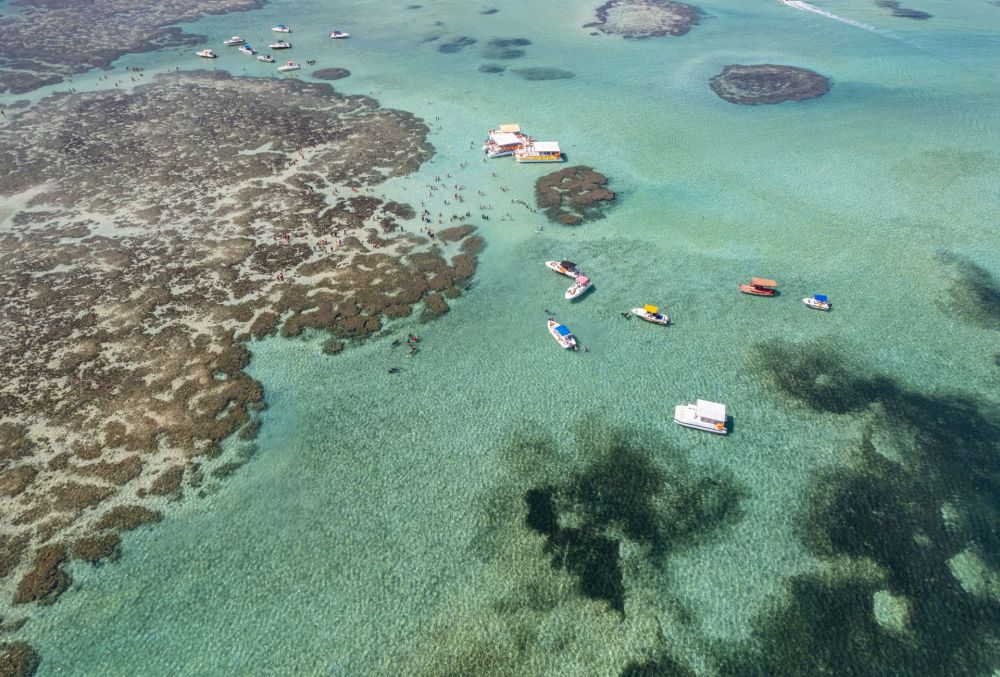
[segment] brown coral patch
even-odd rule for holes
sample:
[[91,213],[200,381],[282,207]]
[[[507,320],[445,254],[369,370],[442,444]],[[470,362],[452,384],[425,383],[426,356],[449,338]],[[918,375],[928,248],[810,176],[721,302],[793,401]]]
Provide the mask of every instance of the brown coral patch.
[[70,575],[61,568],[67,559],[66,547],[56,544],[42,547],[37,554],[30,571],[21,579],[14,596],[13,604],[23,604],[31,602],[37,602],[41,604],[52,604],[68,587],[71,581]]
[[33,466],[21,466],[0,472],[0,497],[14,497],[20,495],[33,481],[38,473],[38,470]]
[[11,643],[0,643],[0,677],[31,677],[36,671],[40,663],[40,659],[36,652],[27,644],[23,642],[15,642]]
[[767,104],[776,104],[788,101],[799,101],[824,96],[829,90],[829,81],[821,75],[807,69],[792,66],[768,64],[758,65],[726,65],[721,72],[710,80],[710,87],[719,97],[731,103],[748,105]]
[[77,558],[95,564],[102,560],[114,560],[118,555],[119,535],[110,533],[84,538],[78,541],[73,545],[73,555]]
[[603,217],[603,206],[616,198],[615,193],[606,188],[609,179],[587,166],[572,166],[541,177],[536,181],[536,201],[539,208],[543,210],[550,220],[567,225],[576,225]]
[[437,231],[437,237],[444,242],[458,241],[474,232],[477,227],[470,225],[461,225],[447,228]]
[[596,21],[586,24],[585,27],[594,27],[607,34],[620,35],[627,38],[645,38],[657,36],[681,36],[687,34],[692,26],[699,22],[702,12],[695,6],[669,0],[611,0],[598,8]]

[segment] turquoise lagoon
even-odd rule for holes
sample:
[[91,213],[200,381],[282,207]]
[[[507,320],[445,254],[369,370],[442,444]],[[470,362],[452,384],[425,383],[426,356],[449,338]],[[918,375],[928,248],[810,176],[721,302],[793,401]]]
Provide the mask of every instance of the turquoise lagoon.
[[[850,378],[888,377],[905,399],[969,397],[987,414],[997,403],[997,330],[968,317],[990,311],[988,293],[969,312],[951,290],[974,265],[999,276],[998,204],[1000,128],[995,54],[1000,36],[1000,8],[987,2],[911,1],[934,18],[910,22],[861,0],[825,2],[825,10],[878,28],[870,31],[772,2],[700,2],[706,17],[684,37],[625,40],[584,29],[598,3],[508,1],[495,4],[415,0],[422,8],[367,1],[272,3],[259,11],[211,17],[186,27],[223,55],[213,66],[249,76],[271,76],[273,69],[220,48],[222,39],[238,33],[263,46],[275,21],[291,25],[295,59],[352,71],[334,87],[415,113],[429,123],[437,155],[417,173],[382,186],[385,195],[451,213],[425,186],[446,173],[494,206],[479,230],[488,242],[473,286],[445,317],[422,326],[409,319],[333,358],[320,352],[320,336],[254,342],[250,373],[264,384],[267,408],[251,462],[209,492],[167,507],[164,522],[125,537],[121,562],[100,568],[73,566],[74,587],[22,631],[44,657],[39,674],[349,674],[469,671],[613,675],[660,652],[704,675],[723,671],[728,650],[760,645],[758,618],[787,604],[793,577],[830,577],[866,568],[810,548],[803,524],[824,473],[863,467],[857,449],[882,414],[878,404],[844,413],[812,406],[780,389],[759,365],[771,347],[789,347],[777,358],[847,369]],[[548,564],[541,537],[521,527],[523,481],[554,481],[585,466],[615,429],[644,448],[655,467],[712,478],[734,489],[738,506],[728,518],[673,543],[656,559],[623,542],[624,613],[574,593],[575,577]],[[532,200],[534,179],[552,168],[482,160],[477,148],[486,128],[507,120],[562,143],[571,164],[588,164],[610,177],[619,199],[606,218],[574,229],[550,224],[510,199]],[[735,106],[714,96],[707,80],[731,63],[777,63],[808,67],[832,79],[823,98],[774,106]],[[729,438],[701,435],[672,424],[672,407],[700,396],[727,403],[736,426]],[[551,257],[577,260],[597,286],[578,304],[561,299],[566,282],[541,265]],[[121,65],[142,65],[147,73],[197,67],[192,49],[126,56]],[[590,352],[564,353],[546,335],[545,308],[570,326]],[[676,323],[665,329],[622,318],[620,312],[641,303],[661,303]],[[753,274],[776,277],[784,294],[774,300],[740,296],[735,284]],[[558,592],[557,601],[504,615],[496,610],[524,589]],[[503,60],[483,53],[494,38],[527,38],[523,57]],[[960,465],[949,469],[951,509],[973,510]],[[832,296],[834,313],[812,313],[799,300],[817,291]],[[526,68],[561,69],[574,77],[531,82],[514,71]],[[424,339],[412,360],[390,343],[412,330]],[[897,631],[918,644],[948,614]],[[904,456],[899,473],[939,475],[940,468]],[[550,435],[553,449],[516,451],[524,435]],[[965,546],[989,562],[994,544],[969,537]],[[464,35],[478,42],[446,54],[437,47]],[[905,598],[899,587],[872,574],[856,575]],[[76,77],[77,88],[106,86],[95,74]],[[994,608],[978,632],[997,637]],[[333,27],[353,33],[347,42],[326,39]],[[507,66],[502,75],[478,72],[488,62]]]

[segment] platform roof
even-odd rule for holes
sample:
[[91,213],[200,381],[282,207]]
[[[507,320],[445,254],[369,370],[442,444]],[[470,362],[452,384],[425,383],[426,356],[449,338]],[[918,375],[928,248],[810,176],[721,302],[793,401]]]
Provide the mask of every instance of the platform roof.
[[712,421],[726,422],[726,405],[699,399],[697,402],[697,408],[698,416]]

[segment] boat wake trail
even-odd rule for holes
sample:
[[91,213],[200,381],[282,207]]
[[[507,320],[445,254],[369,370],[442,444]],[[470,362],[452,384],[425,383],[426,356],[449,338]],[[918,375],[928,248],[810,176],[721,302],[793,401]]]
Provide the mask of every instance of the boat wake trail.
[[810,12],[853,26],[876,33],[895,37],[889,32],[859,21],[839,16],[808,3],[801,0],[780,0],[783,4],[802,11]]

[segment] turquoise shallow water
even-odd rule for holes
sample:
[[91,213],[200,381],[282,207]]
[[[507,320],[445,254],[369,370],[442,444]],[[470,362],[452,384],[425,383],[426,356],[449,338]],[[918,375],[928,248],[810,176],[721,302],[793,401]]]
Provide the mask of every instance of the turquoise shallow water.
[[[330,358],[313,337],[255,342],[250,372],[265,385],[267,405],[254,459],[209,496],[175,505],[161,525],[126,536],[121,562],[99,568],[73,567],[74,588],[23,630],[44,657],[40,674],[349,673],[443,671],[452,621],[481,643],[494,607],[515,586],[556,575],[515,518],[497,529],[490,519],[490,499],[513,485],[512,439],[522,430],[547,430],[567,468],[583,465],[606,427],[628,430],[667,468],[672,459],[739,488],[739,514],[655,561],[625,554],[627,601],[624,618],[572,599],[534,622],[525,671],[609,675],[658,644],[700,672],[714,673],[716,645],[749,638],[760,613],[786,600],[791,577],[830,571],[836,562],[804,544],[801,524],[820,472],[857,466],[856,447],[879,410],[844,415],[810,408],[776,390],[755,359],[765,345],[819,346],[819,361],[844,359],[850,371],[894,378],[901,389],[934,397],[960,392],[995,403],[997,332],[960,319],[949,299],[950,253],[1000,276],[996,231],[1000,164],[995,62],[1000,9],[988,3],[920,2],[934,19],[908,22],[860,0],[824,3],[822,8],[881,29],[869,31],[770,2],[703,2],[706,18],[685,37],[628,41],[583,30],[594,8],[585,3],[505,2],[493,16],[480,13],[488,4],[441,1],[415,9],[366,1],[274,3],[259,11],[205,19],[190,27],[214,46],[236,32],[262,44],[277,20],[292,25],[296,59],[353,71],[334,86],[415,113],[430,123],[437,156],[415,175],[386,184],[386,195],[416,203],[434,176],[448,173],[494,205],[476,283],[446,317],[416,329],[404,321],[383,337]],[[549,169],[480,160],[477,146],[485,128],[509,120],[562,143],[572,163],[590,164],[608,176],[621,199],[605,219],[573,230],[546,224],[509,199],[531,199],[534,179]],[[717,99],[706,82],[726,64],[771,62],[805,66],[832,78],[829,95],[794,105],[742,107]],[[735,419],[735,433],[726,440],[681,429],[670,421],[673,405],[698,397],[727,402]],[[550,257],[577,260],[596,281],[594,293],[572,306],[561,299],[566,283],[540,265]],[[558,351],[544,329],[545,307],[556,311],[591,351],[574,355]],[[477,72],[480,64],[500,62],[511,68],[546,67],[572,71],[574,78],[538,82]],[[644,302],[663,302],[676,322],[668,330],[621,319],[618,312]],[[187,49],[123,58],[152,72],[196,66]],[[785,293],[775,300],[736,295],[735,284],[750,275],[775,276]],[[529,38],[524,57],[504,61],[482,57],[488,39]],[[215,66],[262,76],[271,70],[225,51]],[[423,336],[423,350],[410,361],[389,343],[409,330]],[[798,299],[815,291],[831,294],[835,313],[810,313]],[[473,544],[492,528],[503,535],[500,553],[485,558]],[[458,53],[440,53],[436,46],[462,35],[479,40]],[[351,31],[351,40],[332,43],[324,36],[334,26]],[[98,75],[75,78],[81,90]]]

